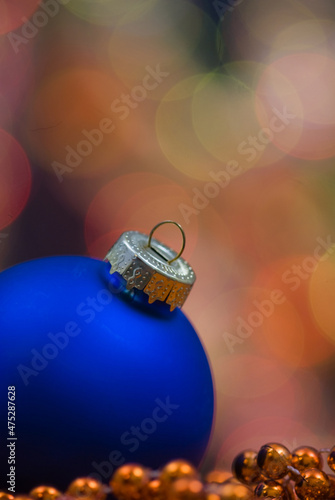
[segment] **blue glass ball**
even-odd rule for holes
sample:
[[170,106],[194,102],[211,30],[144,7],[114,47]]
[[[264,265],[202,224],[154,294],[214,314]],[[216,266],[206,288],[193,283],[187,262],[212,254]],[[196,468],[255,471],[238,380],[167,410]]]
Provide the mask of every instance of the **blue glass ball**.
[[[14,266],[0,274],[0,327],[1,433],[7,432],[7,388],[15,386],[15,434],[6,442],[15,444],[16,492],[26,492],[40,484],[49,484],[64,490],[75,477],[91,475],[106,483],[117,467],[126,462],[137,462],[156,468],[174,458],[185,458],[198,466],[207,447],[212,427],[214,399],[210,367],[203,347],[193,327],[181,310],[170,311],[166,304],[158,302],[150,305],[144,292],[126,293],[122,279],[110,275],[108,263],[86,257],[65,256],[39,259]],[[1,470],[9,472],[8,456],[10,448],[1,446]],[[1,484],[1,490],[9,484]]]

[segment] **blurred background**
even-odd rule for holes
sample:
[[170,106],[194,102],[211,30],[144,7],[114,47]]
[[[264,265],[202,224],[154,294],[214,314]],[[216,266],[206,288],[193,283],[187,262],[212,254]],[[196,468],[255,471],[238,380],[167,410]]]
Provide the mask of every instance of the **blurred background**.
[[[233,457],[246,447],[258,448],[268,441],[279,441],[291,449],[304,443],[318,448],[334,446],[335,424],[335,200],[335,8],[333,0],[215,0],[211,1],[163,0],[0,0],[0,260],[1,270],[23,261],[50,255],[77,254],[102,259],[123,230],[138,230],[148,233],[155,224],[169,218],[181,223],[188,238],[184,255],[197,272],[197,283],[183,308],[201,336],[211,362],[217,391],[216,425],[203,467],[229,466]],[[173,226],[162,226],[156,236],[178,250],[181,236]]]

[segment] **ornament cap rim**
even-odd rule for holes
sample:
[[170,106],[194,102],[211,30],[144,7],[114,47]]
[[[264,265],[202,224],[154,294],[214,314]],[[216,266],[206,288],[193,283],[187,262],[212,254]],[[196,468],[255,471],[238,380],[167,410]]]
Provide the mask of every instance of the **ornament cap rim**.
[[[111,264],[110,274],[118,273],[127,281],[126,289],[130,290],[134,288],[141,290],[149,296],[149,304],[157,300],[165,302],[170,305],[171,311],[178,307],[182,307],[195,281],[196,277],[193,269],[181,256],[185,246],[185,234],[181,226],[173,221],[162,221],[153,228],[149,235],[136,231],[127,231],[122,234],[110,249],[105,258]],[[180,229],[183,239],[181,250],[177,253],[168,246],[153,237],[154,231],[160,226],[168,223],[174,224]]]

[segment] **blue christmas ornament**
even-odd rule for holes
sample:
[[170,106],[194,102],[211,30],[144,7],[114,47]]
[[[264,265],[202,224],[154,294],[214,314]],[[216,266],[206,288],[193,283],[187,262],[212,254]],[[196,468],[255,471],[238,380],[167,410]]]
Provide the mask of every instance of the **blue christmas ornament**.
[[[52,485],[64,490],[74,478],[90,475],[107,483],[115,468],[126,462],[137,462],[156,468],[172,459],[185,458],[197,466],[203,457],[211,433],[214,400],[211,373],[206,355],[194,328],[179,308],[185,300],[195,279],[192,269],[178,254],[151,237],[132,231],[123,234],[107,255],[107,262],[85,257],[67,256],[38,259],[15,266],[0,274],[0,357],[1,405],[0,418],[1,434],[4,438],[0,450],[1,490],[8,490],[14,480],[16,493],[25,492],[40,484]],[[8,407],[7,392],[11,393]]]

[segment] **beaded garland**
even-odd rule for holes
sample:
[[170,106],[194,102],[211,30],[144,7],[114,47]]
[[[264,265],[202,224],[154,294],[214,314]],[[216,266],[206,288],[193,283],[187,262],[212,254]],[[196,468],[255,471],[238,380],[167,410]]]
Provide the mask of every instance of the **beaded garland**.
[[335,475],[325,473],[322,469],[323,464],[322,453],[327,453],[327,462],[331,470],[335,472],[335,448],[318,450],[308,446],[301,446],[291,452],[284,446],[278,443],[269,443],[262,446],[259,451],[246,450],[236,456],[232,464],[232,472],[225,470],[213,470],[202,480],[196,468],[186,461],[179,459],[168,463],[159,471],[154,471],[139,464],[130,463],[122,465],[116,470],[107,486],[90,477],[75,479],[64,494],[51,486],[37,486],[27,495],[19,495],[15,497],[5,492],[0,492],[0,500],[105,500],[108,494],[117,500],[251,500],[256,498],[287,500],[335,500]]

